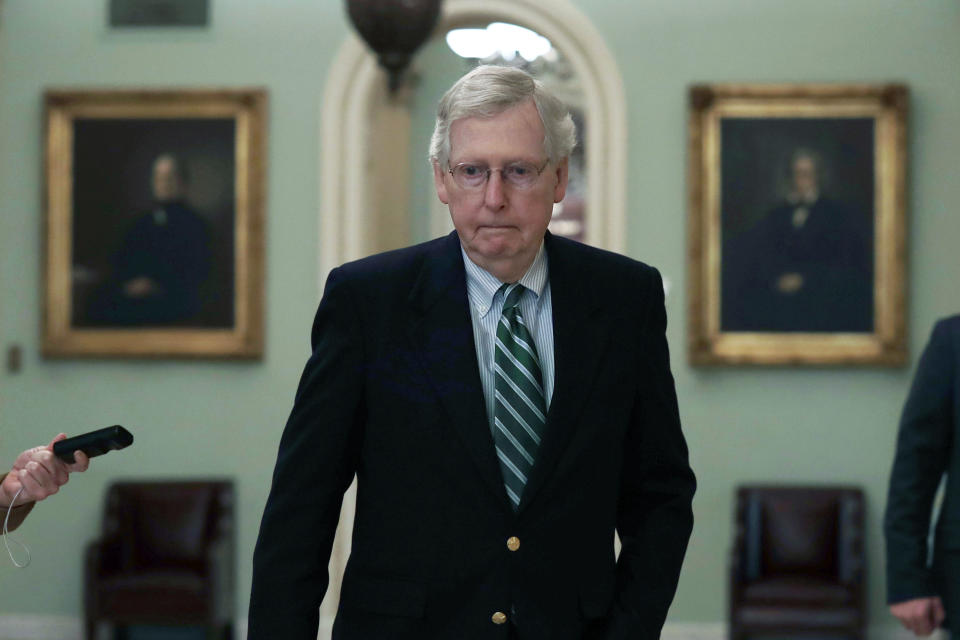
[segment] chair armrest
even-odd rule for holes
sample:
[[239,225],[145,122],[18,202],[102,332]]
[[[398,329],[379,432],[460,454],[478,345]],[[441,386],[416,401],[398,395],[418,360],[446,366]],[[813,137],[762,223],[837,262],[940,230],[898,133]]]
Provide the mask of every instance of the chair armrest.
[[857,491],[844,496],[841,500],[839,507],[840,531],[840,556],[838,566],[838,577],[841,582],[862,591],[865,582],[864,517],[864,500],[861,492]]
[[86,546],[84,557],[84,610],[87,620],[92,620],[97,617],[96,613],[99,608],[99,602],[97,585],[102,573],[101,569],[102,563],[102,541],[96,540]]
[[735,539],[730,550],[728,571],[729,581],[729,592],[732,600],[739,600],[741,594],[745,585],[746,576],[743,570],[744,563],[742,537],[740,540]]
[[119,572],[124,569],[124,560],[120,540],[115,538],[100,538],[88,543],[86,551],[86,561],[87,569],[94,575],[105,575]]
[[728,569],[730,596],[732,601],[738,601],[748,576],[745,569],[746,561],[747,516],[746,502],[741,494],[735,497],[734,522],[734,527],[729,557],[729,565]]
[[232,539],[226,536],[221,536],[212,539],[208,544],[205,551],[205,563],[204,572],[208,577],[210,605],[215,619],[224,620],[232,619],[234,610],[235,578],[234,546]]

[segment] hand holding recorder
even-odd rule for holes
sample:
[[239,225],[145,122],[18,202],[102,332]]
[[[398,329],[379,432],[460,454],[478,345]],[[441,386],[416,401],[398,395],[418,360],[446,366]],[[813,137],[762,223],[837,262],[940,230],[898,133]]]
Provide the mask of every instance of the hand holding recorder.
[[40,501],[57,492],[61,486],[68,481],[70,473],[86,471],[90,460],[82,451],[78,451],[73,463],[69,464],[58,458],[54,452],[54,444],[66,440],[66,435],[60,432],[48,445],[35,447],[23,451],[16,459],[10,471],[5,475],[0,483],[0,508],[9,506],[19,491],[24,489],[17,500],[18,504]]
[[44,499],[58,492],[60,487],[68,482],[70,473],[85,471],[89,465],[89,458],[129,446],[133,441],[133,436],[121,426],[117,425],[69,438],[63,433],[58,434],[47,446],[38,446],[22,452],[16,459],[10,472],[0,477],[0,510],[6,511],[12,506],[25,506],[10,523],[9,514],[0,512],[5,527],[15,528],[26,515],[33,503]]

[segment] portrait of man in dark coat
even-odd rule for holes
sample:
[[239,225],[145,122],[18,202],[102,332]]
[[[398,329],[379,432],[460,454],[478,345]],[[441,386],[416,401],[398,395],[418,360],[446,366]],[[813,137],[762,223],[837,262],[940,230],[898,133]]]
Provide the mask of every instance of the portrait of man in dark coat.
[[[769,180],[772,170],[763,168],[760,157],[725,169],[739,177],[724,176],[724,229],[721,276],[721,326],[724,331],[763,332],[873,332],[873,222],[870,212],[872,176],[867,143],[869,135],[859,144],[855,141],[831,147],[830,165],[845,165],[839,188],[829,182],[826,154],[812,146],[795,145],[782,155],[776,189],[758,189],[751,177]],[[736,142],[730,142],[728,159],[736,165]],[[752,177],[748,170],[750,165],[761,168]],[[762,205],[763,197],[773,202]],[[811,123],[799,123],[808,129]]]

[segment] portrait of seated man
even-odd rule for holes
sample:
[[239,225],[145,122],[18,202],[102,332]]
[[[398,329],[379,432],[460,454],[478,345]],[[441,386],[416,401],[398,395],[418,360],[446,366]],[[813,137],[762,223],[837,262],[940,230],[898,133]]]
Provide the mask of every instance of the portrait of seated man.
[[205,220],[188,205],[184,196],[186,177],[181,161],[174,154],[162,153],[155,159],[152,166],[151,185],[154,205],[148,210],[136,213],[111,258],[111,273],[94,297],[88,310],[88,320],[95,325],[140,326],[178,324],[188,322],[199,314],[202,306],[202,289],[211,270],[211,233]]
[[721,326],[723,331],[768,332],[869,332],[873,330],[873,286],[872,221],[866,213],[823,191],[823,164],[818,153],[808,148],[797,148],[791,155],[785,183],[789,186],[783,197],[746,230],[724,237],[721,280]]

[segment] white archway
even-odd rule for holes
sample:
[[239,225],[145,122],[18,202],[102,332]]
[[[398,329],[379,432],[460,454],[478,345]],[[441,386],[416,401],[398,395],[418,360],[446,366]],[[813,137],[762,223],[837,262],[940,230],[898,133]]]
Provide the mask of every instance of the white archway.
[[[587,239],[591,244],[619,252],[625,251],[625,184],[627,149],[626,108],[622,79],[617,65],[601,37],[587,18],[567,0],[447,0],[438,28],[440,32],[465,24],[501,20],[528,27],[547,37],[568,58],[583,86],[590,132],[586,142],[588,201]],[[331,68],[325,88],[321,127],[320,232],[320,287],[331,269],[346,261],[367,255],[375,250],[369,231],[375,227],[366,182],[372,114],[385,114],[402,127],[402,105],[384,105],[384,77],[365,45],[352,34],[341,48]]]
[[[590,130],[586,139],[587,201],[586,241],[596,246],[623,253],[626,248],[626,185],[627,133],[625,96],[620,72],[601,35],[584,15],[567,0],[446,0],[438,28],[441,34],[456,26],[502,21],[525,26],[548,38],[568,58],[585,93],[585,112]],[[401,138],[408,134],[410,117],[404,106],[385,98],[385,76],[364,44],[353,34],[343,44],[331,68],[325,88],[321,127],[320,227],[318,276],[321,290],[329,271],[343,263],[378,251],[376,235],[381,207],[373,206],[375,196],[365,183],[372,163],[370,151],[376,120]],[[349,535],[353,524],[354,488],[346,495],[330,565],[330,589],[321,611],[321,637],[328,638],[349,548]],[[378,138],[377,144],[394,144]],[[399,144],[405,149],[409,140]]]

